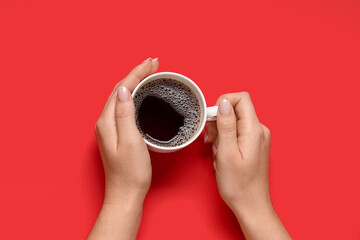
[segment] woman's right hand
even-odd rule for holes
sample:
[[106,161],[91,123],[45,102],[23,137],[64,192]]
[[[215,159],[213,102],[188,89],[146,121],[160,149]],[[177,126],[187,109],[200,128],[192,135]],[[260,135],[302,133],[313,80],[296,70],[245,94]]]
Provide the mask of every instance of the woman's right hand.
[[207,123],[205,137],[205,142],[213,143],[213,153],[215,173],[218,187],[220,195],[227,204],[234,212],[242,228],[246,239],[291,239],[274,210],[270,199],[268,179],[270,140],[270,133],[269,129],[260,123],[257,116],[249,94],[245,92],[226,94],[220,97],[217,101],[218,108],[217,121]]
[[122,80],[116,85],[113,91],[110,95],[102,113],[95,126],[95,132],[103,164],[105,175],[105,195],[102,208],[91,232],[88,239],[136,239],[137,234],[141,219],[143,203],[150,186],[152,174],[150,156],[146,145],[136,125],[135,116],[135,107],[131,94],[137,84],[147,76],[157,71],[159,64],[157,58],[153,59],[149,58],[135,68]]

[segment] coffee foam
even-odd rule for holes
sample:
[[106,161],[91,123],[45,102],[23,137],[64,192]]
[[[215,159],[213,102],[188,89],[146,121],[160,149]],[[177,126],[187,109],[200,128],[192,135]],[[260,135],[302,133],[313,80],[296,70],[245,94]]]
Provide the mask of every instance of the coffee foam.
[[[154,80],[144,85],[139,89],[134,97],[134,101],[136,113],[136,123],[141,134],[146,140],[156,145],[166,147],[173,147],[178,146],[186,142],[197,132],[200,125],[201,109],[199,102],[196,96],[190,88],[184,84],[175,80],[166,78]],[[184,125],[179,130],[178,134],[171,140],[165,143],[161,143],[150,138],[145,134],[141,130],[138,117],[138,111],[143,100],[149,96],[154,96],[162,99],[169,104],[180,114],[184,117]]]

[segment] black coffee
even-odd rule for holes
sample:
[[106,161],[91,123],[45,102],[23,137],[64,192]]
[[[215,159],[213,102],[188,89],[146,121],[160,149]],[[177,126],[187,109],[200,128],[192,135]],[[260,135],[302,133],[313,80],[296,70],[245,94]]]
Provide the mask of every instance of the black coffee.
[[139,125],[142,131],[147,136],[155,140],[155,141],[168,142],[176,136],[180,129],[184,124],[184,117],[179,113],[168,103],[162,99],[154,96],[145,97],[140,106],[138,113],[138,119]]
[[165,146],[169,147],[181,145],[190,139],[198,130],[200,123],[201,109],[197,97],[188,86],[172,79],[157,79],[142,86],[138,91],[134,97],[134,100],[136,112],[136,123],[140,132],[146,140],[160,146]]

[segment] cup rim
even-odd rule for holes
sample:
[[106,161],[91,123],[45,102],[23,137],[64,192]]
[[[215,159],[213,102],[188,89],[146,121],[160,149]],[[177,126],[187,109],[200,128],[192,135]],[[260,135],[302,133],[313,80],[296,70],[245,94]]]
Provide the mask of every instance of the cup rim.
[[[181,149],[189,145],[196,140],[201,133],[205,125],[206,121],[206,110],[207,106],[206,103],[205,98],[202,92],[195,82],[189,78],[181,74],[174,72],[157,72],[159,73],[155,73],[148,76],[139,83],[135,88],[132,93],[132,97],[134,97],[139,88],[151,80],[152,81],[158,79],[162,77],[171,79],[171,76],[176,76],[184,80],[195,88],[197,92],[195,96],[199,96],[203,104],[203,118],[201,122],[200,126],[196,134],[193,135],[189,140],[182,144],[177,146],[171,147],[166,147],[157,145],[150,142],[144,138],[143,138],[146,144],[151,147],[158,150],[171,151],[173,151]],[[177,79],[172,79],[175,80],[179,80]]]

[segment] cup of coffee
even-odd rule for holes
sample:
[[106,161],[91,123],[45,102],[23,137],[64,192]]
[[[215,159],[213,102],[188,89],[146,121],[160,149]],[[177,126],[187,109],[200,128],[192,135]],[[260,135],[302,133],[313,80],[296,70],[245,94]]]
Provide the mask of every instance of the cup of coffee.
[[205,99],[199,87],[190,79],[180,74],[172,72],[161,72],[149,76],[142,80],[133,91],[132,96],[134,100],[136,124],[150,150],[157,152],[173,152],[185,147],[194,141],[201,133],[205,125],[206,121],[212,121],[216,120],[217,110],[217,106],[207,108]]

